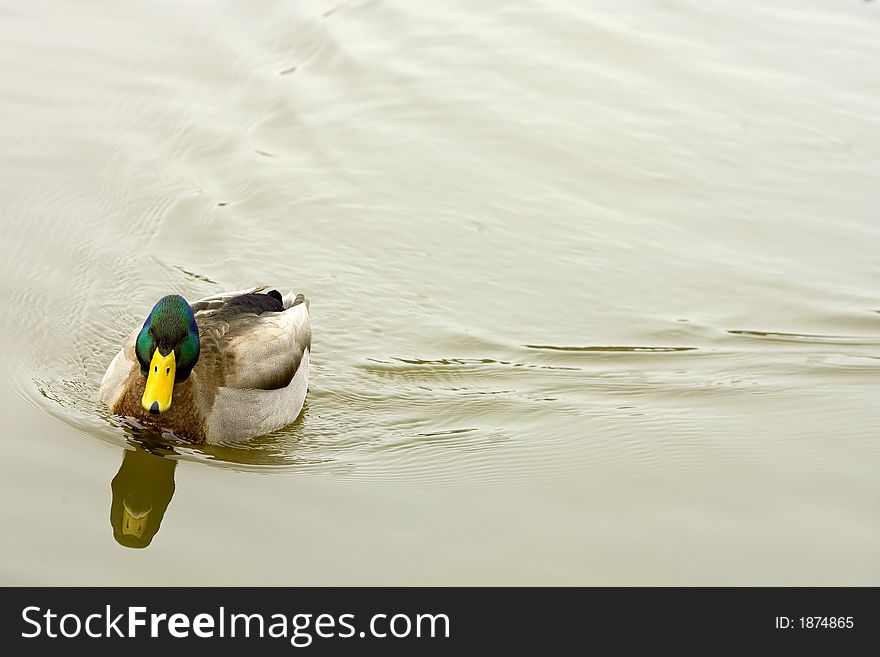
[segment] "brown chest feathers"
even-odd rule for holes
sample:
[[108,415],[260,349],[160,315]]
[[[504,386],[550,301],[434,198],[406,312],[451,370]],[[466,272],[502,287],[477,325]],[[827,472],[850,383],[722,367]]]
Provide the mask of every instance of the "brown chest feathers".
[[135,366],[129,374],[125,384],[125,392],[111,410],[115,414],[134,418],[145,426],[160,430],[173,432],[176,436],[199,442],[205,441],[207,437],[206,411],[203,396],[199,394],[198,380],[195,372],[185,381],[174,385],[171,407],[161,414],[152,414],[143,408],[141,402],[147,378]]

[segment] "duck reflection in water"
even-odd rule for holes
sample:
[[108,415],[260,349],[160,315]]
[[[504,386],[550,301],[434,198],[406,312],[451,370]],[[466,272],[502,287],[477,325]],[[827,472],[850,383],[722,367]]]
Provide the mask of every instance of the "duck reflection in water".
[[125,450],[123,460],[118,472],[111,482],[112,497],[110,517],[114,538],[120,545],[132,548],[144,548],[149,546],[158,529],[175,490],[174,474],[177,463],[175,459],[165,456],[173,454],[171,450],[135,445]]

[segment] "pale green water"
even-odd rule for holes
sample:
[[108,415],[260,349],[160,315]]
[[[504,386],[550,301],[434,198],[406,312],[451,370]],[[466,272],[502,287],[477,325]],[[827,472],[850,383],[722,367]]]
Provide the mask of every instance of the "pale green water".
[[[0,14],[0,192],[3,363],[0,480],[0,583],[16,584],[880,584],[880,404],[880,4],[851,1],[722,2],[205,2],[4,2]],[[311,387],[303,417],[292,427],[237,449],[186,450],[164,458],[139,452],[96,400],[100,377],[124,337],[166,292],[194,298],[258,283],[294,287],[311,297],[314,339]],[[164,518],[148,549],[119,546],[110,525],[111,487],[126,453],[126,466],[117,478]]]

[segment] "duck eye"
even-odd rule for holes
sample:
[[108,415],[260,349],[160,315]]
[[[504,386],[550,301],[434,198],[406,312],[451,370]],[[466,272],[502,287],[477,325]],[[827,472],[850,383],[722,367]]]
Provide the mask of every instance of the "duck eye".
[[154,366],[154,372],[158,372],[158,366]]
[[167,367],[166,370],[166,374],[167,376],[170,372],[170,367]]

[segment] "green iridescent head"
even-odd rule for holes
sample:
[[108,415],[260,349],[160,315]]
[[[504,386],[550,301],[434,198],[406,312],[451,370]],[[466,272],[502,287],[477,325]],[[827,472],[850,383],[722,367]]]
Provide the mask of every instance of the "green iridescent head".
[[159,300],[152,309],[141,330],[136,341],[136,353],[142,372],[147,378],[142,404],[144,408],[152,413],[162,412],[170,408],[173,385],[187,379],[198,360],[200,351],[198,329],[192,309],[186,300],[177,295],[168,295]]

